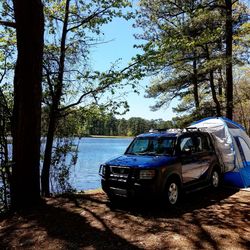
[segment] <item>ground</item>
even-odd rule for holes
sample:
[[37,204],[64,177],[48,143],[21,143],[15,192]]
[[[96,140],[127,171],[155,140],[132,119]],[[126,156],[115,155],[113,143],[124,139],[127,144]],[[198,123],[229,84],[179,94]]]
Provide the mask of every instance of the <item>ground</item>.
[[0,220],[0,249],[127,249],[227,249],[250,249],[250,192],[246,190],[237,191],[223,188],[215,193],[210,189],[205,190],[184,196],[182,202],[174,209],[168,209],[157,202],[150,201],[144,202],[140,201],[126,202],[115,205],[111,204],[104,193],[100,191],[57,198],[51,198],[46,200],[45,204],[35,210],[12,215]]

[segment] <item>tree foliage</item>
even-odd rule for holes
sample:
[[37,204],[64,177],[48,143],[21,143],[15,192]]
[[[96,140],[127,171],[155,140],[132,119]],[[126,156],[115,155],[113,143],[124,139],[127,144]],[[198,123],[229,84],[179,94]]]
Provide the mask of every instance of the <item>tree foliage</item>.
[[[151,1],[147,0],[141,0],[139,10],[135,27],[142,29],[141,33],[136,35],[136,39],[143,39],[145,42],[138,46],[143,51],[142,55],[138,55],[137,59],[141,61],[139,69],[145,75],[152,76],[152,80],[147,92],[147,97],[156,98],[156,103],[152,109],[158,109],[169,104],[173,99],[178,98],[183,100],[181,105],[175,111],[189,110],[189,112],[194,118],[207,114],[207,103],[212,102],[210,114],[220,116],[227,112],[229,117],[232,111],[232,100],[233,82],[229,75],[232,69],[232,65],[236,65],[245,61],[246,49],[246,39],[242,38],[249,32],[247,22],[248,18],[247,11],[247,7],[243,4],[236,1],[231,2],[219,0],[215,1],[193,0],[184,1],[155,0]],[[234,52],[232,56],[232,49],[228,48],[234,44]],[[231,13],[228,9],[232,8]]]
[[122,118],[118,118],[112,113],[98,106],[93,106],[87,110],[82,107],[71,109],[70,114],[62,118],[59,123],[56,132],[56,137],[60,138],[71,137],[80,137],[93,135],[108,136],[135,136],[139,134],[147,132],[151,129],[156,129],[173,128],[174,124],[170,121],[165,121],[161,119],[151,120],[144,119],[140,117],[132,117],[128,119]]
[[249,79],[250,75],[250,71],[249,67],[245,67],[239,71],[238,74],[238,80],[236,83],[234,91],[235,99],[235,120],[241,124],[245,127],[248,134],[250,135],[250,118],[249,120],[250,114],[250,81]]

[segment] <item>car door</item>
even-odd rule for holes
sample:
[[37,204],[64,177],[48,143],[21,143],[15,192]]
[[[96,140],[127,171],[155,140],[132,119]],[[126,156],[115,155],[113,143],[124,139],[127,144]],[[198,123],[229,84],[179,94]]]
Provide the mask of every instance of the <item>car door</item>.
[[184,184],[197,181],[199,179],[200,175],[199,162],[199,158],[197,158],[197,153],[196,155],[194,140],[192,134],[186,134],[188,135],[184,135],[179,138],[178,147],[180,157],[182,172],[182,179]]
[[209,168],[211,165],[211,154],[212,150],[208,134],[202,133],[195,133],[193,136],[195,150],[194,154],[197,161],[198,166],[197,167],[197,180],[200,181],[204,181],[208,178],[209,178],[208,172]]

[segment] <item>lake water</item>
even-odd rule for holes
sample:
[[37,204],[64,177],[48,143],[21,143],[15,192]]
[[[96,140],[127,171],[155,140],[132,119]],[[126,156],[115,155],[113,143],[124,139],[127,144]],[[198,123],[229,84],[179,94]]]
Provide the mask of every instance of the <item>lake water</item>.
[[127,147],[133,139],[130,138],[82,138],[79,145],[78,160],[76,165],[72,173],[72,180],[71,182],[74,188],[76,188],[78,191],[85,190],[100,188],[101,184],[100,183],[99,168],[100,164],[101,164],[112,158],[120,155],[124,153]]

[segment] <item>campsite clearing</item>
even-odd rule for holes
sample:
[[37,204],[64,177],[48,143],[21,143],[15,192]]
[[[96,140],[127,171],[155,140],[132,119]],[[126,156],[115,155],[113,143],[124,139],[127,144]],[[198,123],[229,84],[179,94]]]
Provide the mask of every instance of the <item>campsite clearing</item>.
[[58,198],[51,198],[46,200],[46,204],[39,208],[26,214],[16,214],[0,221],[0,249],[127,249],[234,249],[250,249],[250,193],[249,189],[239,191],[230,189],[221,189],[216,194],[208,189],[185,196],[177,208],[169,210],[156,203],[149,202],[143,203],[139,202],[135,203],[125,202],[113,207],[101,191]]

